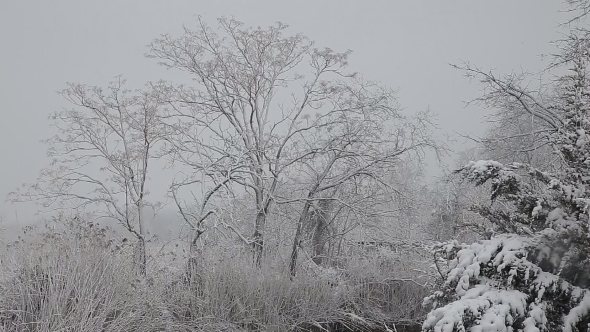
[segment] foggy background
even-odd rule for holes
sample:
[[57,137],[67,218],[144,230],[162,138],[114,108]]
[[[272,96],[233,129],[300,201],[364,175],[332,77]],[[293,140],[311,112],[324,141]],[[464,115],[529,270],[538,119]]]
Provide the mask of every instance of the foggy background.
[[[380,81],[387,86],[399,90],[399,102],[409,112],[430,109],[439,116],[436,121],[443,132],[457,139],[451,146],[456,151],[466,148],[465,139],[455,136],[454,132],[480,134],[486,129],[480,118],[487,113],[474,106],[465,108],[463,102],[479,96],[478,86],[463,78],[461,72],[451,68],[447,63],[460,63],[463,59],[486,69],[538,71],[545,67],[540,55],[553,52],[548,42],[559,38],[556,27],[567,15],[558,11],[564,7],[560,1],[413,1],[275,1],[93,1],[32,1],[2,0],[0,4],[0,154],[0,213],[6,220],[0,227],[8,230],[8,234],[43,217],[34,215],[38,208],[33,204],[12,204],[4,202],[6,194],[26,182],[34,182],[41,168],[47,166],[46,146],[39,142],[53,135],[47,116],[52,112],[70,105],[55,92],[65,88],[66,81],[105,87],[116,75],[122,74],[128,81],[128,88],[140,88],[144,83],[162,78],[179,82],[187,77],[179,73],[169,72],[143,56],[150,41],[163,33],[179,36],[183,24],[194,27],[195,15],[202,15],[206,22],[214,26],[219,16],[232,16],[250,26],[267,26],[279,21],[289,25],[289,33],[304,33],[320,47],[331,47],[337,52],[353,49],[349,69],[360,72],[366,79]],[[163,200],[172,175],[153,167],[151,174],[151,200]],[[429,177],[435,176],[441,167],[431,158],[427,168]],[[160,218],[170,220],[174,217],[174,208],[170,206],[160,213]],[[173,226],[161,224],[164,230]]]

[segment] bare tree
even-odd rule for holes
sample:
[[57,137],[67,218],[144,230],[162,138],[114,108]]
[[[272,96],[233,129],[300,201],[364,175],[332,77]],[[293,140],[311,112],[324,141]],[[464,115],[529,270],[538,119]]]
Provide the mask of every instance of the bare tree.
[[[302,201],[303,203],[293,242],[290,264],[290,275],[295,276],[298,251],[303,235],[303,226],[310,218],[315,221],[315,256],[323,255],[325,233],[328,225],[336,218],[324,219],[332,212],[327,209],[343,210],[356,217],[360,223],[375,216],[383,217],[392,211],[392,195],[403,195],[390,184],[387,177],[406,158],[413,156],[420,158],[427,148],[439,152],[443,151],[430,136],[432,125],[429,121],[431,116],[428,112],[420,113],[409,119],[402,115],[391,91],[363,82],[353,91],[354,84],[346,93],[347,98],[340,96],[334,99],[339,108],[347,108],[347,111],[329,120],[330,125],[317,128],[300,137],[299,152],[305,158],[300,158],[295,168],[301,174],[290,174],[291,181],[301,182],[304,194],[289,201]],[[278,200],[277,203],[286,203],[290,200]],[[314,151],[304,152],[307,147]],[[349,106],[342,105],[344,99]],[[352,105],[363,105],[359,109]]]
[[574,16],[565,23],[570,24],[583,19],[587,17],[590,12],[590,0],[564,0],[571,8],[567,11],[574,13]]
[[[354,124],[345,119],[363,116],[366,108],[381,113],[386,117],[398,110],[392,106],[392,92],[360,79],[344,71],[349,53],[337,53],[329,49],[314,48],[312,42],[302,35],[283,36],[286,26],[280,23],[267,29],[255,29],[243,28],[243,24],[235,20],[222,18],[219,22],[220,36],[199,18],[197,31],[185,28],[183,35],[176,39],[166,34],[152,43],[149,57],[160,59],[165,66],[188,72],[196,85],[188,86],[159,83],[159,89],[169,96],[168,123],[184,128],[184,133],[190,133],[192,146],[183,151],[187,160],[204,159],[208,162],[192,162],[197,170],[217,181],[228,178],[227,165],[231,165],[231,179],[223,185],[241,186],[252,193],[256,214],[252,239],[256,260],[259,265],[264,243],[264,231],[269,211],[276,198],[277,189],[289,170],[322,153],[331,153],[341,160],[348,152],[340,152],[325,145],[309,146],[301,137],[314,134],[314,130]],[[331,177],[331,188],[355,176],[355,170],[360,172],[381,162],[376,160],[363,166],[351,163],[345,173],[333,175],[329,167],[326,176]],[[320,190],[328,190],[323,180],[319,182]],[[211,162],[225,166],[220,168],[210,168]],[[408,147],[397,146],[396,154]],[[391,157],[388,151],[382,158],[387,159]],[[379,139],[367,135],[366,140]],[[356,161],[363,157],[357,154]]]
[[464,72],[466,77],[470,79],[477,79],[483,85],[483,93],[482,97],[477,98],[471,103],[478,103],[491,109],[514,110],[533,116],[543,123],[543,125],[552,130],[558,130],[563,124],[562,120],[558,113],[543,100],[542,91],[532,91],[527,88],[528,84],[523,84],[524,80],[531,77],[525,73],[521,74],[512,73],[502,76],[497,76],[491,71],[486,71],[467,63],[460,66],[454,64],[453,67]]
[[[555,138],[569,121],[564,115],[563,109],[564,92],[559,89],[573,83],[580,85],[577,76],[564,75],[551,82],[550,91],[541,85],[535,89],[530,88],[531,75],[524,73],[499,76],[490,71],[485,71],[469,64],[455,67],[463,71],[468,78],[476,78],[483,86],[484,95],[472,101],[494,110],[494,114],[489,118],[493,125],[486,137],[478,140],[481,151],[488,158],[492,157],[496,160],[507,163],[514,162],[531,166],[544,172],[557,173],[563,171],[567,161],[556,142]],[[570,34],[561,46],[562,50],[547,70],[563,65],[572,65],[579,72],[585,72],[585,63],[580,60],[579,54],[586,54],[589,45],[586,31],[577,30]],[[509,204],[500,199],[490,201],[485,198],[478,202],[473,202],[469,208],[485,219],[493,220],[494,231],[507,232],[515,232],[513,221],[503,222],[497,215],[508,215],[512,212],[506,208]],[[535,173],[530,173],[529,168],[515,169],[521,180],[537,192],[544,192],[546,185]],[[492,234],[488,230],[480,229],[488,236]]]
[[[208,159],[206,155],[198,155],[198,158],[187,158],[187,155],[198,154],[200,150],[199,145],[193,145],[192,137],[188,135],[177,126],[164,125],[168,128],[166,132],[166,147],[164,151],[170,158],[171,165],[179,164],[193,170],[189,173],[180,172],[181,177],[174,180],[170,187],[169,192],[185,224],[189,226],[191,231],[188,267],[189,279],[194,276],[198,267],[199,243],[203,234],[207,231],[206,222],[213,217],[222,224],[240,234],[236,229],[224,222],[217,217],[228,210],[221,205],[216,203],[220,198],[224,198],[226,204],[234,199],[231,187],[231,182],[236,179],[233,174],[235,167],[231,164],[223,164],[222,162]],[[192,197],[188,200],[181,198],[179,192],[183,189],[188,189]],[[195,194],[194,186],[200,191],[199,195]]]
[[162,101],[157,93],[138,91],[134,93],[124,88],[125,80],[118,76],[115,81],[110,83],[106,91],[99,87],[90,87],[79,84],[70,84],[61,94],[74,108],[56,112],[49,117],[58,133],[51,138],[45,141],[49,146],[48,154],[53,160],[50,167],[42,170],[36,183],[24,185],[22,189],[9,194],[12,201],[40,200],[44,207],[78,210],[95,206],[99,208],[98,217],[115,219],[138,239],[138,268],[141,275],[146,275],[146,261],[145,242],[148,235],[145,213],[147,208],[156,208],[158,204],[150,203],[147,199],[148,191],[146,187],[150,160],[155,157],[156,146],[162,137],[158,124],[158,114]]

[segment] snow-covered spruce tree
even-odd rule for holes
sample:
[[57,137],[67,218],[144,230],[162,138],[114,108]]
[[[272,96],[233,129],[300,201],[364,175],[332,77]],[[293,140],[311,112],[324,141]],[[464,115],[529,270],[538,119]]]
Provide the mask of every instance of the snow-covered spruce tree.
[[559,173],[548,173],[520,163],[503,164],[491,160],[471,162],[457,172],[477,185],[490,183],[492,200],[502,205],[502,209],[493,206],[479,208],[479,212],[501,230],[488,239],[469,245],[451,242],[435,246],[438,267],[445,280],[440,290],[426,299],[425,303],[434,306],[423,325],[423,331],[451,332],[456,331],[590,331],[590,234],[589,230],[590,184],[590,103],[590,81],[587,73],[589,59],[587,43],[577,40],[575,56],[568,59],[570,72],[556,81],[550,103],[543,103],[517,86],[511,77],[501,79],[471,67],[464,68],[480,77],[487,86],[488,97],[485,101],[496,107],[512,102],[531,114],[548,122],[554,129],[548,138],[554,149],[562,158],[565,166]]

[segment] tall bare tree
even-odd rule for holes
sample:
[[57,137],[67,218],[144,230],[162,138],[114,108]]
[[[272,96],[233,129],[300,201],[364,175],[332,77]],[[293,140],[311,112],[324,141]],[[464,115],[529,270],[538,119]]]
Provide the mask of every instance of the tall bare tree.
[[[194,85],[177,85],[161,82],[157,87],[168,96],[169,108],[167,119],[168,126],[178,126],[186,134],[182,143],[185,160],[207,160],[192,163],[199,172],[206,174],[217,182],[231,178],[226,184],[241,186],[251,193],[256,210],[252,240],[256,260],[259,265],[264,243],[264,232],[268,214],[276,198],[277,188],[289,170],[311,158],[315,158],[322,149],[328,149],[340,159],[349,152],[339,152],[326,145],[310,146],[302,138],[321,128],[326,129],[355,124],[347,120],[366,115],[365,109],[371,109],[376,113],[381,112],[383,119],[397,111],[392,92],[345,72],[349,52],[337,53],[330,49],[314,48],[312,42],[300,34],[284,36],[286,26],[280,23],[265,29],[250,29],[234,19],[218,19],[220,35],[199,18],[197,30],[185,28],[183,36],[175,38],[165,35],[151,43],[149,57],[159,59],[164,66],[188,72],[193,79]],[[333,177],[331,187],[352,177],[355,169],[361,171],[368,166],[350,164],[347,173],[340,174],[340,180],[328,171],[327,176]],[[377,136],[366,136],[366,140],[378,140]],[[213,162],[224,167],[210,167]],[[227,165],[231,165],[231,177],[228,172]],[[398,146],[398,152],[406,147]]]
[[[416,157],[420,158],[428,148],[438,152],[443,151],[432,138],[430,134],[432,129],[431,116],[428,112],[419,113],[412,118],[407,118],[403,116],[391,91],[367,82],[359,82],[358,86],[353,84],[332,100],[336,108],[348,110],[334,116],[327,121],[327,125],[316,128],[300,137],[298,155],[302,156],[289,172],[290,181],[295,182],[302,188],[302,194],[290,200],[303,202],[293,242],[290,266],[291,276],[295,275],[298,248],[302,239],[303,225],[311,218],[310,210],[314,206],[315,215],[325,215],[328,211],[322,211],[327,205],[327,201],[333,201],[332,208],[336,210],[344,210],[360,219],[367,219],[381,213],[383,217],[387,210],[391,209],[392,196],[401,194],[388,182],[388,176],[397,168],[404,158]],[[316,227],[316,242],[326,234],[317,234],[318,231],[327,231],[326,227]],[[315,255],[322,255],[323,245],[315,246]],[[321,224],[329,221],[316,218],[316,223]],[[278,204],[290,201],[278,200]]]
[[147,184],[150,160],[155,157],[157,146],[162,137],[158,124],[158,113],[163,102],[157,93],[141,91],[133,92],[124,88],[125,81],[120,76],[104,90],[99,87],[91,87],[79,84],[70,84],[61,94],[74,108],[53,113],[50,117],[57,131],[56,135],[45,141],[49,145],[48,154],[53,160],[50,166],[42,170],[36,183],[23,185],[21,189],[9,194],[12,201],[39,200],[46,207],[77,210],[92,207],[99,207],[98,217],[114,219],[126,228],[138,241],[138,252],[137,261],[140,274],[146,275],[146,259],[145,242],[148,235],[145,213],[149,207],[156,208],[159,204],[151,203],[147,200],[148,191]]

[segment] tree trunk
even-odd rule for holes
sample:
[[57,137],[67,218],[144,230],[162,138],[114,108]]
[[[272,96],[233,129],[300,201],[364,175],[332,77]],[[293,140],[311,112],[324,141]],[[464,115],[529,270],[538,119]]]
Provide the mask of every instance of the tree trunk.
[[205,231],[197,229],[194,232],[193,238],[190,245],[189,254],[189,258],[187,264],[187,269],[185,274],[186,280],[191,286],[200,289],[199,287],[201,284],[201,278],[199,274],[199,258],[202,257],[202,253],[198,246],[198,241],[200,237]]
[[305,204],[302,211],[298,222],[296,231],[293,242],[289,268],[290,277],[292,281],[296,274],[296,267],[298,255],[298,249],[300,245],[301,241],[302,234],[302,230],[304,223],[307,219],[309,214],[310,204],[309,199]]
[[146,249],[145,240],[142,236],[138,239],[137,248],[137,258],[138,270],[139,274],[141,277],[145,277],[147,273],[146,268],[147,263],[146,254]]
[[145,220],[143,218],[143,205],[141,201],[137,204],[138,208],[138,218],[140,238],[138,240],[138,247],[137,258],[138,268],[140,276],[145,277],[147,273],[147,269],[146,267],[147,263],[146,252],[146,246],[145,241],[147,234],[147,229],[145,224]]
[[329,214],[331,207],[331,201],[323,199],[319,203],[319,207],[315,213],[312,221],[315,225],[312,240],[312,251],[314,255],[312,259],[316,264],[321,265],[325,263],[326,253],[326,247],[333,232],[331,231],[329,221]]
[[312,238],[312,250],[313,254],[312,259],[316,265],[321,265],[324,263],[325,253],[325,248],[327,241],[328,232],[326,223],[322,220],[321,216],[317,218],[316,217],[314,230]]
[[253,236],[253,243],[252,241],[254,256],[254,261],[257,267],[261,267],[264,244],[263,234],[266,221],[266,214],[264,210],[259,210],[256,217],[255,230]]

